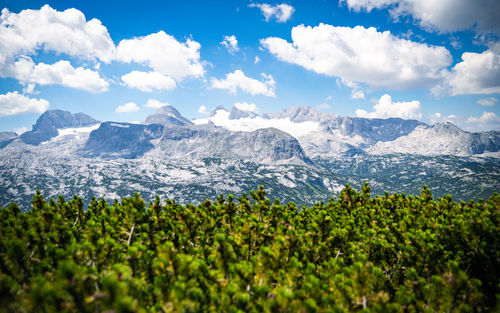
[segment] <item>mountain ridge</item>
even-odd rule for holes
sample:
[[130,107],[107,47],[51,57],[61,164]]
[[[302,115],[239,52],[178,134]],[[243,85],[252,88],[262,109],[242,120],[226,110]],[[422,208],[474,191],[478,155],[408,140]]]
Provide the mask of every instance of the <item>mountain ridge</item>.
[[[125,123],[108,121],[88,127],[57,129],[57,135],[36,145],[24,143],[15,133],[0,133],[0,142],[7,142],[0,150],[0,206],[16,201],[28,208],[34,191],[42,189],[47,196],[62,194],[67,197],[77,194],[88,200],[95,196],[111,200],[138,192],[151,199],[157,194],[182,201],[200,201],[224,193],[239,194],[260,185],[267,185],[277,197],[285,197],[300,204],[311,204],[325,199],[325,195],[337,195],[345,184],[359,187],[365,182],[370,183],[375,193],[392,192],[418,193],[424,183],[441,195],[451,193],[463,198],[486,197],[500,189],[500,156],[496,150],[498,146],[498,132],[468,133],[448,124],[431,126],[401,119],[385,120],[367,120],[319,114],[310,109],[297,110],[284,119],[264,118],[259,115],[229,120],[230,110],[214,115],[217,123],[206,119],[201,123],[193,121],[195,125],[179,125],[183,115],[160,111],[177,120],[168,119],[162,123],[144,124]],[[426,145],[436,141],[437,133],[447,142],[459,142],[457,149],[428,148],[423,155],[394,150],[370,151],[374,146],[391,144],[406,148],[419,141],[410,137],[422,131],[421,141]],[[298,127],[307,127],[295,137],[284,131]],[[226,121],[237,124],[235,131],[223,126]],[[375,143],[372,134],[388,140]],[[306,115],[317,122],[303,120]],[[426,153],[438,150],[436,156]],[[292,122],[290,116],[299,122]]]
[[[268,126],[255,126],[251,129],[245,130],[245,123],[262,119],[272,122],[289,121],[290,125],[276,128],[287,131],[287,127],[301,127],[301,123],[316,123],[317,127],[300,135],[290,136],[299,142],[300,149],[294,148],[298,158],[307,163],[309,158],[337,158],[360,153],[380,154],[395,153],[411,153],[425,155],[480,155],[486,153],[496,155],[500,150],[500,131],[478,132],[467,132],[449,122],[429,125],[416,120],[396,118],[379,119],[342,116],[331,113],[321,113],[310,107],[292,107],[276,113],[265,113],[261,115],[254,112],[244,111],[234,107],[230,111],[219,105],[211,113],[209,118],[202,124],[209,128],[231,130],[223,124],[215,127],[211,119],[217,117],[217,112],[223,110],[232,123],[242,123],[238,131],[242,131],[239,136],[244,136],[245,131],[251,132],[260,129],[270,128]],[[89,156],[104,155],[113,155],[129,158],[137,157],[156,146],[149,141],[158,139],[162,136],[151,136],[148,125],[164,125],[171,132],[176,128],[186,127],[198,132],[202,129],[186,118],[173,106],[166,105],[147,117],[143,124],[131,124],[115,122],[107,122],[93,132],[109,132],[107,136],[115,139],[111,140],[105,136],[90,135],[89,140],[82,153]],[[91,117],[82,113],[72,113],[59,110],[50,110],[41,115],[31,130],[19,136],[6,132],[0,138],[0,149],[19,139],[26,144],[37,145],[58,135],[58,129],[69,127],[80,127],[100,123]],[[214,138],[206,138],[207,142],[200,141],[198,135],[197,144],[215,147],[212,142]],[[229,138],[236,140],[238,136],[228,134],[224,136],[227,146]],[[93,144],[99,146],[96,151],[91,152]],[[123,129],[125,127],[140,133],[141,135]],[[111,125],[122,125],[122,130]],[[98,137],[103,142],[97,144]],[[105,145],[110,147],[106,153]],[[121,144],[124,151],[119,152]],[[136,143],[138,148],[131,148]],[[126,136],[132,136],[132,140]]]
[[71,113],[67,111],[59,110],[49,110],[44,113],[37,119],[36,123],[32,126],[32,130],[24,133],[19,137],[25,144],[37,145],[58,135],[58,129],[73,127],[80,127],[97,124],[100,122],[83,113]]

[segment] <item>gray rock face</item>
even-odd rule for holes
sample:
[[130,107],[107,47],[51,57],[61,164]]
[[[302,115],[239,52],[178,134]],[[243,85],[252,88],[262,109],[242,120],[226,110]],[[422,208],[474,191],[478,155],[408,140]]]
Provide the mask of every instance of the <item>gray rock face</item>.
[[500,131],[488,131],[490,132],[478,133],[471,133],[471,148],[472,154],[481,154],[485,152],[496,152],[500,151]]
[[268,163],[273,162],[287,161],[299,163],[310,163],[310,162],[299,143],[295,138],[284,132],[274,128],[261,129],[251,132],[233,132],[210,125],[202,125],[190,127],[165,127],[160,140],[160,147],[162,151],[168,155],[174,157],[183,157],[188,155],[195,157],[211,157],[234,158]]
[[243,118],[253,118],[257,116],[257,114],[253,112],[245,111],[239,109],[235,107],[233,107],[230,112],[229,119],[235,120]]
[[116,157],[127,158],[135,158],[140,156],[154,147],[150,140],[159,138],[163,131],[163,125],[157,124],[146,125],[125,123],[106,122],[101,124],[99,128],[91,132],[89,138],[84,147],[80,152],[82,156],[91,157],[116,158]]
[[[261,129],[251,132],[234,132],[211,125],[199,125],[187,126],[152,124],[148,125],[106,122],[101,124],[98,129],[91,132],[89,138],[80,154],[85,157],[122,158],[136,158],[158,146],[166,157],[181,159],[188,157],[213,157],[230,158],[269,163],[274,162],[311,163],[295,138],[284,132],[273,128]],[[158,144],[151,142],[157,139]]]
[[283,119],[287,118],[294,122],[298,123],[307,121],[318,122],[335,119],[338,115],[331,113],[322,113],[315,110],[311,106],[298,107],[300,106],[295,106],[288,109],[282,111],[278,113],[271,113],[263,114],[262,117],[272,119],[272,118],[277,119]]
[[441,123],[431,126],[423,125],[418,127],[408,135],[399,137],[392,141],[379,142],[368,149],[371,154],[381,154],[400,153],[422,155],[443,155],[466,156],[481,154],[488,152],[494,153],[500,151],[500,132],[496,131],[484,132],[470,132],[464,131],[451,123]]
[[32,131],[25,132],[20,136],[22,141],[28,144],[35,145],[39,145],[41,142],[49,140],[58,135],[57,129],[71,127],[82,127],[99,123],[100,122],[85,114],[81,113],[71,114],[70,112],[59,110],[49,110],[41,115],[38,119],[35,125],[33,125]]
[[447,136],[451,137],[464,135],[466,132],[459,128],[455,125],[449,122],[443,122],[445,123],[440,123],[434,124],[431,128],[436,135],[441,136]]
[[171,106],[167,105],[160,108],[153,114],[148,116],[145,121],[145,124],[154,124],[173,125],[184,126],[189,125],[193,125],[193,123],[187,119],[182,116],[178,110]]
[[320,124],[329,131],[339,130],[342,135],[350,136],[354,136],[358,135],[368,139],[367,141],[373,143],[380,141],[390,141],[402,136],[408,135],[410,133],[417,127],[425,124],[416,120],[407,120],[399,118],[377,119],[370,119],[354,117],[338,117],[331,120],[327,120]]
[[18,138],[18,135],[14,132],[0,132],[0,149],[5,147],[13,141]]
[[220,110],[227,111],[224,106],[220,105],[219,104],[216,108],[212,109],[210,113],[210,117],[213,117],[217,112],[218,111]]
[[457,142],[456,145],[461,147],[461,151],[465,154],[481,154],[485,152],[496,152],[500,150],[500,131],[478,132],[468,132],[461,129],[449,122],[444,123],[439,123],[434,125],[430,128],[435,136],[430,135],[429,141],[432,141],[432,137],[440,137],[449,138],[449,142]]

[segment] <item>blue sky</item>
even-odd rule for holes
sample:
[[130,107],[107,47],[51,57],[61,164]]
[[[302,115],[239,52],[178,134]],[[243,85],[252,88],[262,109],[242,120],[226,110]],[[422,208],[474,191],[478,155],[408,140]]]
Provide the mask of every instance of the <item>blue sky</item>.
[[500,130],[500,42],[498,38],[500,27],[500,4],[494,0],[377,0],[257,1],[8,1],[0,1],[3,8],[0,29],[0,131],[28,130],[45,109],[60,109],[88,114],[100,120],[127,121],[142,121],[159,106],[166,103],[175,106],[187,118],[201,118],[218,105],[243,107],[260,112],[276,112],[289,107],[309,105],[321,111],[351,116],[415,118],[428,123],[450,121],[467,130]]

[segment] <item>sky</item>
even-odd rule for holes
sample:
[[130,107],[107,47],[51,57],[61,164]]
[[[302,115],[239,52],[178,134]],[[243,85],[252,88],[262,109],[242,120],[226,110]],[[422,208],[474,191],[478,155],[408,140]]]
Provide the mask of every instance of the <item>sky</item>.
[[162,105],[171,104],[189,119],[207,117],[210,111],[220,105],[230,108],[234,106],[259,113],[280,111],[293,106],[310,106],[322,112],[331,112],[339,115],[378,118],[398,117],[419,120],[430,124],[449,121],[464,129],[473,131],[500,130],[500,0],[399,0],[219,1],[170,0],[156,1],[40,1],[0,0],[1,13],[0,22],[0,131],[27,131],[44,110],[55,109],[85,113],[101,121],[140,122]]

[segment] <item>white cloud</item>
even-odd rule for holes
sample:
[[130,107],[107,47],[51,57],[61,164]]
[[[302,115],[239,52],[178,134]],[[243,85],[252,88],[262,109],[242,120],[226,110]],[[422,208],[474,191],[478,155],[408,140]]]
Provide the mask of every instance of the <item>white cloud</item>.
[[230,91],[230,93],[236,93],[237,89],[241,89],[243,91],[252,95],[261,94],[266,96],[275,97],[275,82],[272,76],[263,73],[261,74],[265,80],[261,81],[245,76],[244,72],[240,70],[235,70],[235,71],[226,75],[226,78],[222,79],[218,79],[214,78],[211,79],[211,88],[220,89],[226,89]]
[[295,10],[293,6],[286,4],[273,5],[262,3],[264,4],[260,4],[252,3],[248,6],[252,8],[255,7],[259,8],[267,21],[269,21],[271,17],[275,17],[277,21],[283,23],[289,20],[291,16]]
[[447,116],[443,116],[441,113],[437,112],[432,114],[431,115],[429,118],[429,122],[432,124],[447,122],[451,122],[452,123],[457,124],[456,116],[452,114]]
[[351,99],[365,99],[365,95],[363,91],[361,90],[352,90],[351,95]]
[[352,88],[351,95],[351,99],[365,99],[365,95],[364,92],[359,84],[354,82],[348,81],[342,79],[340,83],[350,88]]
[[257,108],[256,104],[252,103],[242,102],[238,102],[233,105],[236,107],[236,108],[242,111],[251,112],[257,112]]
[[23,90],[23,94],[31,94],[35,93],[35,85],[34,83],[30,83],[24,87]]
[[476,94],[487,94],[500,93],[500,43],[497,43],[482,53],[466,52],[462,54],[462,61],[456,64],[450,72],[446,73],[444,81],[437,87],[433,89],[434,94],[447,93],[453,95]]
[[478,31],[483,32],[496,31],[500,31],[500,20],[497,15],[500,10],[500,2],[496,0],[389,0],[342,0],[338,3],[345,3],[351,9],[357,12],[364,10],[369,12],[375,9],[380,9],[389,8],[391,15],[395,20],[402,16],[410,15],[419,22],[422,27],[440,32],[452,32],[474,28]]
[[207,109],[208,108],[204,105],[201,105],[198,110],[199,113],[206,115],[210,113]]
[[330,109],[330,105],[328,103],[324,102],[320,104],[316,107],[319,109],[324,110]]
[[471,116],[467,119],[466,124],[466,128],[470,130],[477,130],[481,131],[494,130],[500,130],[500,118],[495,113],[491,112],[485,112],[479,117],[475,117]]
[[224,36],[223,40],[220,44],[227,48],[229,53],[233,54],[235,52],[239,51],[238,42],[238,41],[234,35],[230,35],[232,36]]
[[168,103],[160,102],[159,100],[153,99],[150,98],[145,105],[145,107],[151,108],[158,109],[164,106],[168,106],[169,105]]
[[155,89],[160,90],[171,90],[176,88],[176,82],[170,77],[157,72],[151,72],[153,71],[145,72],[137,71],[133,71],[121,77],[125,84],[129,87],[138,89],[144,92],[151,92]]
[[115,112],[122,113],[136,112],[140,110],[140,109],[137,104],[133,103],[135,102],[130,102],[123,105],[119,106],[115,109]]
[[[153,80],[152,85],[144,84],[138,87],[148,90],[173,88],[173,80],[178,82],[188,77],[202,77],[204,73],[204,64],[200,60],[200,43],[190,39],[181,42],[162,31],[147,36],[122,40],[117,48],[110,37],[106,27],[97,19],[86,20],[85,15],[77,9],[58,11],[45,4],[40,10],[24,10],[17,14],[3,8],[0,18],[0,77],[9,77],[17,79],[22,83],[55,84],[97,92],[107,91],[109,83],[98,74],[101,62],[108,64],[112,61],[142,64],[150,67],[155,71],[170,78],[149,75],[148,79]],[[62,54],[90,61],[83,67],[73,68],[68,61],[59,61],[51,65],[43,63],[35,64],[31,58],[42,52]],[[135,86],[139,83],[134,79]]]
[[484,98],[478,99],[477,103],[481,105],[482,106],[488,107],[492,107],[495,106],[498,101],[498,99],[494,97],[489,97],[491,98]]
[[261,60],[258,56],[255,56],[254,63],[255,64],[259,63]]
[[123,40],[119,44],[117,50],[117,58],[121,61],[128,63],[133,62],[147,65],[152,68],[157,72],[171,77],[177,81],[180,81],[188,77],[200,77],[204,75],[203,65],[200,61],[200,55],[199,51],[201,46],[198,42],[188,39],[183,43],[179,42],[172,36],[167,34],[163,31],[151,34],[147,36]]
[[360,109],[356,110],[356,116],[360,117],[371,118],[382,118],[397,117],[407,119],[422,119],[421,107],[421,103],[417,100],[406,102],[393,102],[391,96],[385,93],[374,106],[374,111],[370,112]]
[[64,60],[59,61],[53,64],[47,64],[43,63],[35,64],[30,58],[24,57],[16,61],[13,68],[12,76],[23,83],[35,83],[41,85],[45,85],[56,84],[97,93],[107,91],[109,86],[107,81],[100,77],[99,73],[82,67],[74,68],[68,61]]
[[366,28],[359,26],[353,28],[347,27],[336,27],[324,24],[320,24],[315,27],[300,25],[292,28],[292,44],[281,38],[271,37],[261,40],[262,46],[266,48],[280,60],[301,66],[317,73],[340,78],[344,81],[364,83],[377,87],[381,87],[403,89],[429,87],[435,85],[441,78],[443,69],[451,63],[452,59],[448,50],[443,47],[432,46],[395,37],[389,31],[379,32],[374,27]]
[[4,8],[0,17],[0,63],[5,63],[6,60],[11,59],[16,55],[26,55],[35,54],[37,50],[51,51],[91,59],[98,59],[108,64],[115,56],[115,47],[106,28],[96,18],[86,22],[84,14],[80,11],[74,8],[63,11],[56,11],[48,5],[44,5],[40,10],[24,10],[17,14]]
[[49,102],[44,99],[36,99],[28,97],[15,91],[13,92],[9,92],[6,94],[0,94],[0,116],[14,115],[19,114],[31,112],[38,113],[42,113],[46,111],[49,107]]
[[59,61],[51,65],[43,63],[35,64],[29,56],[37,55],[39,51],[53,52],[95,61],[110,63],[115,55],[115,46],[106,29],[97,18],[86,22],[84,14],[76,9],[68,9],[64,11],[57,11],[46,5],[39,10],[24,10],[17,14],[11,12],[7,9],[3,9],[0,18],[0,77],[13,77],[23,83],[39,84],[43,85],[54,84],[96,92],[102,92],[108,90],[108,84],[97,72],[81,67],[74,69],[68,61]]

